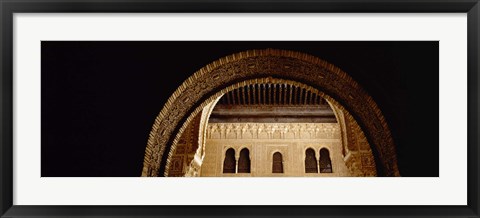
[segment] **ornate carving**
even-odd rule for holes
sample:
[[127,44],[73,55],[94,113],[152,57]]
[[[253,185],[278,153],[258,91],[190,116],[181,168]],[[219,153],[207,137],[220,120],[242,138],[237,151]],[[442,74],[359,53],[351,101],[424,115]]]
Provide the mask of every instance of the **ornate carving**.
[[[318,138],[325,139],[335,139],[340,137],[340,131],[338,123],[264,123],[260,124],[256,123],[209,123],[207,130],[207,139],[257,139],[264,133],[266,133],[267,139],[314,139]],[[238,131],[237,135],[231,136],[227,134],[222,134],[222,131],[225,130],[224,126],[226,126],[226,132],[232,131],[234,129]],[[309,134],[300,135],[299,131],[301,130]]]
[[[167,175],[166,171],[159,172],[162,166],[168,166],[180,136],[185,129],[187,124],[208,104],[223,94],[236,88],[255,83],[269,82],[275,78],[283,79],[282,83],[292,83],[296,85],[305,87],[310,91],[317,93],[342,110],[349,110],[362,127],[370,145],[376,149],[379,155],[377,164],[382,166],[385,172],[379,172],[379,175],[392,176],[399,176],[396,158],[395,147],[386,121],[378,107],[371,97],[349,76],[338,68],[316,57],[297,52],[271,49],[264,50],[252,50],[231,55],[209,64],[192,75],[172,94],[156,119],[149,137],[145,154],[142,176],[152,176]],[[166,162],[161,162],[163,155],[167,155]],[[195,108],[191,114],[187,112]],[[316,90],[322,90],[321,94]],[[202,103],[201,99],[205,99]]]

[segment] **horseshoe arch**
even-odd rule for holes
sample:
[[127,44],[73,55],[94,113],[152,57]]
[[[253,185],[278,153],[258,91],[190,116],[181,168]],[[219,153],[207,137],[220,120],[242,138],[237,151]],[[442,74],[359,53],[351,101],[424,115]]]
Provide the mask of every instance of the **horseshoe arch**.
[[273,49],[265,49],[263,50],[249,50],[224,57],[202,68],[187,79],[170,97],[156,118],[149,136],[146,148],[142,176],[166,176],[166,168],[180,136],[188,124],[208,103],[212,102],[221,94],[220,90],[229,91],[233,89],[232,85],[239,84],[243,81],[261,78],[276,78],[297,81],[317,89],[329,96],[350,113],[358,123],[363,131],[375,155],[375,162],[378,176],[400,176],[398,169],[394,142],[384,116],[370,95],[363,90],[357,82],[339,68],[319,58],[299,52]]

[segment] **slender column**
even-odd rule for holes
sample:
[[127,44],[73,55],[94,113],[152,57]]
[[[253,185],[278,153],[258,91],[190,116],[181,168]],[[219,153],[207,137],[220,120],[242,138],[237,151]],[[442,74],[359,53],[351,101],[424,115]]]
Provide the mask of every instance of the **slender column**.
[[235,169],[235,173],[238,173],[238,159],[234,161],[236,162],[235,166],[236,164]]

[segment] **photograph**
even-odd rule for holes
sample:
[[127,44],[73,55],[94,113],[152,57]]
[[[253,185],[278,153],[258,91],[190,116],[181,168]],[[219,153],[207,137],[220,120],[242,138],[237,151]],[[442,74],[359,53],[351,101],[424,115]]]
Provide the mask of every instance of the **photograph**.
[[478,167],[480,163],[478,124],[479,120],[479,0],[386,1],[285,1],[281,0],[249,1],[91,0],[87,1],[41,0],[0,0],[1,25],[0,56],[1,86],[0,217],[278,217],[479,217]]
[[41,177],[439,177],[439,41],[47,41],[41,41]]

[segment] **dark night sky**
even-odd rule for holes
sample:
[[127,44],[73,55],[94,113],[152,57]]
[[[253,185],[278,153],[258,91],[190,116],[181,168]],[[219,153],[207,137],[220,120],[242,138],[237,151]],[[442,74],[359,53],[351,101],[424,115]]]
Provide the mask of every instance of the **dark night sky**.
[[143,157],[146,144],[153,122],[168,98],[185,79],[203,66],[224,56],[246,50],[270,48],[292,50],[311,54],[336,65],[355,79],[375,100],[384,114],[391,129],[397,149],[400,173],[404,176],[439,176],[439,63],[438,42],[277,42],[191,42],[171,41],[167,42],[42,42],[41,100],[42,176],[110,176],[119,177],[140,176],[143,164]]

